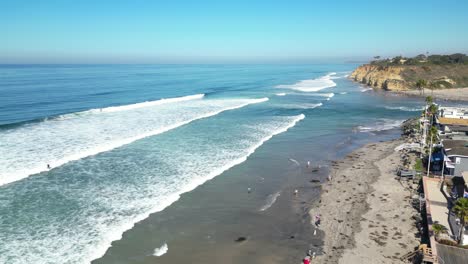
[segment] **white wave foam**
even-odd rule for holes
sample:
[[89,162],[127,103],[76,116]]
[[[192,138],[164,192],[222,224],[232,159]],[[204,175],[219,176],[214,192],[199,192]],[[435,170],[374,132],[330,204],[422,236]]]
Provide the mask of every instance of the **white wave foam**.
[[322,103],[313,104],[309,103],[304,103],[302,104],[285,104],[279,105],[283,108],[288,109],[313,109],[319,107],[323,105]]
[[393,110],[397,110],[409,112],[418,112],[423,110],[423,107],[417,108],[419,107],[411,107],[399,106],[393,107],[395,106],[385,106],[386,109]]
[[307,80],[303,80],[294,84],[290,85],[279,85],[275,87],[278,88],[285,88],[299,91],[304,92],[316,92],[323,89],[332,87],[336,86],[336,83],[332,80],[332,76],[337,74],[333,72],[323,76],[315,79]]
[[198,98],[202,98],[201,94],[183,99],[179,98],[169,105],[167,98],[163,103],[143,106],[144,108],[132,106],[127,107],[121,106],[118,111],[114,110],[83,115],[77,115],[69,114],[67,118],[50,120],[38,123],[28,124],[12,130],[0,131],[0,151],[2,158],[0,162],[0,185],[10,183],[47,170],[48,164],[53,168],[67,163],[114,149],[141,139],[162,133],[190,123],[196,120],[213,116],[225,111],[241,108],[251,104],[265,102],[269,98],[252,99],[205,100],[189,101]]
[[[178,184],[180,189],[169,195],[165,196],[164,202],[157,205],[144,213],[142,213],[132,219],[127,219],[127,221],[119,226],[115,227],[113,231],[109,232],[108,236],[102,239],[100,244],[94,249],[96,249],[90,257],[89,260],[97,259],[103,256],[106,251],[111,245],[112,241],[118,240],[122,238],[122,234],[127,230],[131,229],[135,223],[139,222],[147,218],[151,214],[161,211],[172,204],[179,199],[182,194],[193,190],[207,181],[212,179],[233,167],[242,163],[260,147],[274,136],[285,132],[296,125],[297,123],[305,118],[304,114],[292,117],[289,123],[283,126],[279,127],[274,131],[269,131],[269,135],[265,136],[258,141],[243,152],[245,154],[219,166],[215,165],[210,173],[202,174],[197,179],[192,179],[184,184]],[[200,164],[196,164],[196,166],[202,166],[206,167],[206,159]]]
[[348,93],[346,92],[340,92],[339,94],[343,95]]
[[334,96],[336,94],[332,93],[309,93],[295,92],[290,94],[299,96],[314,97],[326,97],[330,98]]
[[95,112],[93,113],[100,112],[114,112],[123,111],[141,108],[145,107],[156,106],[165,104],[181,102],[199,99],[201,99],[206,95],[202,94],[195,94],[197,95],[192,95],[180,97],[170,98],[164,98],[157,100],[138,103],[127,105],[119,106],[115,106],[99,109],[92,109],[84,112]]
[[359,91],[364,92],[365,92],[373,90],[373,88],[363,88]]
[[300,164],[297,160],[290,158],[289,160],[299,166],[300,166]]
[[159,257],[167,253],[168,251],[168,247],[166,243],[164,243],[161,247],[157,248],[154,249],[153,256],[155,256]]
[[277,96],[284,96],[287,94],[285,93],[276,93]]
[[318,93],[313,95],[324,97],[330,98],[334,96],[336,94],[332,93]]
[[267,197],[266,204],[262,206],[259,210],[260,211],[264,211],[268,209],[275,203],[277,199],[280,195],[281,194],[278,190],[278,192],[271,194]]
[[[0,243],[0,262],[15,264],[24,263],[88,263],[103,256],[113,241],[121,239],[124,232],[153,213],[161,211],[179,199],[182,194],[191,191],[200,185],[248,159],[260,146],[273,137],[290,129],[306,116],[302,115],[295,116],[269,117],[263,119],[244,119],[239,123],[226,118],[225,120],[205,120],[202,126],[197,128],[185,127],[173,134],[167,134],[159,140],[147,140],[143,148],[137,144],[115,153],[121,161],[109,162],[113,154],[103,155],[63,169],[62,174],[70,175],[69,179],[62,181],[54,179],[48,182],[46,175],[13,185],[4,187],[0,193],[0,201],[10,197],[28,197],[21,205],[1,204],[22,211],[7,216],[14,218],[13,224],[1,228],[0,239],[6,243]],[[206,133],[205,129],[212,130],[219,127],[219,121],[224,124],[229,133]],[[42,208],[36,208],[37,203],[33,199],[39,197]]]
[[357,129],[360,132],[372,132],[388,130],[395,128],[402,126],[400,125],[406,120],[399,120],[385,119],[381,119],[379,120],[378,120],[373,124],[365,126],[358,126]]

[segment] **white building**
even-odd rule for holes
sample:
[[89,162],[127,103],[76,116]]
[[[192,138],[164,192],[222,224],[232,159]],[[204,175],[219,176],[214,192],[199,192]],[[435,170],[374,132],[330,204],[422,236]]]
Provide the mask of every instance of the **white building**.
[[448,118],[464,119],[468,119],[468,108],[448,107],[440,107],[439,110],[439,117]]

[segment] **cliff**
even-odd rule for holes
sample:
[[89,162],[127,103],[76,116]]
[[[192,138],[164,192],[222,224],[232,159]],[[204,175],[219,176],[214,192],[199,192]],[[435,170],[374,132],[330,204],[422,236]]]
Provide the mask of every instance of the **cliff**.
[[435,65],[431,64],[419,65],[383,65],[366,64],[360,66],[353,71],[350,78],[357,82],[365,84],[372,87],[392,91],[399,91],[417,89],[416,83],[420,78],[427,81],[427,88],[440,89],[449,88],[468,87],[468,65]]
[[350,76],[354,80],[372,87],[379,88],[387,90],[404,90],[408,89],[408,85],[405,81],[401,75],[403,68],[399,66],[387,66],[385,67],[367,64],[360,66],[355,70],[354,70]]

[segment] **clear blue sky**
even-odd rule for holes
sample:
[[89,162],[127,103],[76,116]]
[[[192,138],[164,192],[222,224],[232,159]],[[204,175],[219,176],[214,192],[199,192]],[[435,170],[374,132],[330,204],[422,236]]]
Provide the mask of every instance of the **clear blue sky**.
[[0,63],[149,63],[220,62],[266,62],[311,61],[330,58],[351,59],[361,59],[373,56],[412,55],[425,52],[436,53],[468,52],[468,0],[435,0],[349,1],[319,1],[309,0],[267,1],[243,0],[217,1],[195,0],[190,1],[158,0],[109,1],[105,0],[0,0]]

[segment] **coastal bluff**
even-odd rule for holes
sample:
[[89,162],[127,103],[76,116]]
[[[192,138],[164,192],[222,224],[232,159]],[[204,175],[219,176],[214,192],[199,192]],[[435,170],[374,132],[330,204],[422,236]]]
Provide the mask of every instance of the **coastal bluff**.
[[374,65],[369,64],[365,64],[360,66],[356,69],[350,74],[350,78],[357,82],[376,88],[393,91],[396,90],[405,90],[409,89],[409,84],[402,78],[401,73],[404,69],[398,66],[389,66],[385,67]]
[[390,91],[402,91],[420,89],[417,84],[420,79],[425,81],[424,88],[435,89],[442,89],[468,87],[468,57],[464,54],[453,54],[451,55],[432,55],[427,57],[423,55],[419,55],[413,58],[396,57],[390,59],[376,60],[358,67],[348,77],[355,81],[374,88]]

